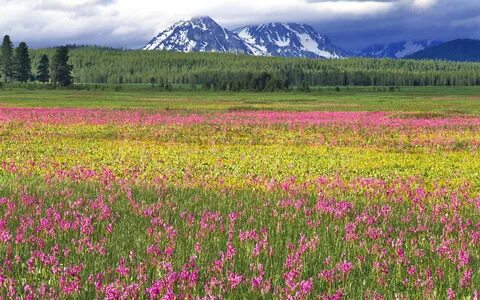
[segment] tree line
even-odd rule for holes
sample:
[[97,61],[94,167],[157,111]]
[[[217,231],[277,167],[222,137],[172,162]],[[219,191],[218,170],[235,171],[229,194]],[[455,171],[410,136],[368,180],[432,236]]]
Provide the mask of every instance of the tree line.
[[15,49],[9,35],[5,35],[2,42],[0,56],[0,64],[1,76],[4,82],[16,82],[25,83],[31,81],[38,81],[44,84],[49,83],[60,86],[69,86],[73,84],[73,79],[72,75],[73,65],[69,64],[69,48],[64,46],[56,48],[51,63],[48,55],[42,54],[38,62],[35,75],[32,71],[32,61],[29,49],[26,43],[21,41]]
[[[149,84],[167,89],[180,85],[206,89],[240,91],[238,90],[271,91],[298,88],[307,90],[314,86],[465,86],[480,86],[480,63],[465,63],[442,61],[429,61],[353,58],[336,60],[268,57],[255,57],[243,55],[212,53],[180,53],[160,51],[125,50],[91,47],[71,48],[71,60],[75,67],[74,75],[76,83],[137,84]],[[38,62],[41,53],[54,51],[54,49],[33,50],[33,60]]]
[[[30,55],[31,63],[37,67],[31,78],[41,82],[61,83],[58,71],[68,74],[66,82],[81,84],[146,84],[167,90],[180,87],[199,88],[223,91],[272,91],[297,89],[307,91],[314,86],[379,86],[390,87],[413,86],[480,86],[480,63],[466,63],[431,60],[427,61],[355,58],[333,60],[268,57],[255,57],[243,55],[212,53],[179,53],[163,51],[150,51],[115,49],[103,47],[93,47],[72,45],[56,48],[31,50],[19,45],[18,49],[2,51],[2,58],[13,57],[17,62],[13,64],[20,69],[21,52]],[[7,71],[4,81],[12,78],[12,71]],[[16,81],[23,82],[17,74]]]

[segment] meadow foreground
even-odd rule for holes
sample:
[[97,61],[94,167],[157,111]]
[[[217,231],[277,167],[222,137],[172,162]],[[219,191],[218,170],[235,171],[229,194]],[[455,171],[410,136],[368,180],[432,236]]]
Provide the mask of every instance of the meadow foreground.
[[68,107],[21,107],[6,101],[0,108],[0,297],[34,299],[40,298],[175,299],[217,298],[238,299],[477,299],[480,292],[480,116],[455,111],[455,104],[441,102],[449,111],[361,111],[353,112],[344,107],[329,111],[215,110],[210,111]]

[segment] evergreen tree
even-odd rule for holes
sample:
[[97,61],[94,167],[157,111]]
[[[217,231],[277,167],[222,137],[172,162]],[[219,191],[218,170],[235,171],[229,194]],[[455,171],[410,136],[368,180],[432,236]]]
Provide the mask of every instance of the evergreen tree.
[[150,85],[153,87],[154,87],[156,82],[156,78],[152,76],[149,81]]
[[71,73],[73,69],[73,65],[69,65],[69,51],[67,47],[64,46],[57,48],[52,61],[51,71],[52,75],[52,79],[55,84],[61,86],[70,86],[73,82],[73,78]]
[[299,88],[299,91],[306,92],[310,92],[311,90],[309,85],[308,82],[304,81]]
[[48,56],[44,54],[44,55],[41,56],[40,62],[37,68],[37,79],[44,84],[50,81],[50,72],[49,70],[50,64]]
[[14,71],[13,48],[13,44],[10,39],[9,35],[5,35],[3,39],[3,40],[1,48],[1,58],[0,63],[4,82],[6,82],[12,79],[13,77]]
[[31,61],[27,44],[25,42],[21,42],[15,50],[15,69],[14,76],[16,80],[23,83],[28,81],[31,76]]

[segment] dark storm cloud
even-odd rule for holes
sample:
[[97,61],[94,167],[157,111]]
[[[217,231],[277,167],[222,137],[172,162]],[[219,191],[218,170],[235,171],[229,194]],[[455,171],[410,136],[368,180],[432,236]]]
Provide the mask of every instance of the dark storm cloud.
[[350,50],[357,49],[375,43],[393,42],[402,40],[423,39],[434,39],[446,41],[458,38],[480,38],[480,1],[474,0],[458,0],[452,1],[444,0],[439,2],[427,9],[413,9],[407,6],[399,5],[386,14],[357,19],[346,19],[315,23],[314,27],[330,36],[338,44]]

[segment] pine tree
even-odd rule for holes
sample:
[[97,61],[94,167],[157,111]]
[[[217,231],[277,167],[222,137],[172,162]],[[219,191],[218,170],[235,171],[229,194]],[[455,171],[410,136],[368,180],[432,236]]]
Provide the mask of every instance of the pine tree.
[[50,64],[48,56],[44,54],[44,55],[41,56],[40,62],[37,68],[37,79],[44,84],[50,81],[50,72],[49,70]]
[[71,73],[73,69],[73,65],[68,64],[69,58],[69,51],[67,47],[64,46],[57,48],[57,49],[53,58],[51,67],[52,79],[55,84],[61,86],[70,86],[73,82],[73,78]]
[[152,88],[153,87],[154,87],[156,82],[156,78],[152,76],[149,81],[149,82]]
[[13,77],[14,71],[13,48],[13,44],[10,39],[9,35],[5,35],[3,39],[3,41],[1,49],[1,57],[0,64],[2,68],[2,74],[4,82],[6,82],[12,79]]
[[15,50],[15,69],[14,76],[16,80],[23,83],[28,81],[31,76],[31,61],[27,44],[25,42],[21,42]]

